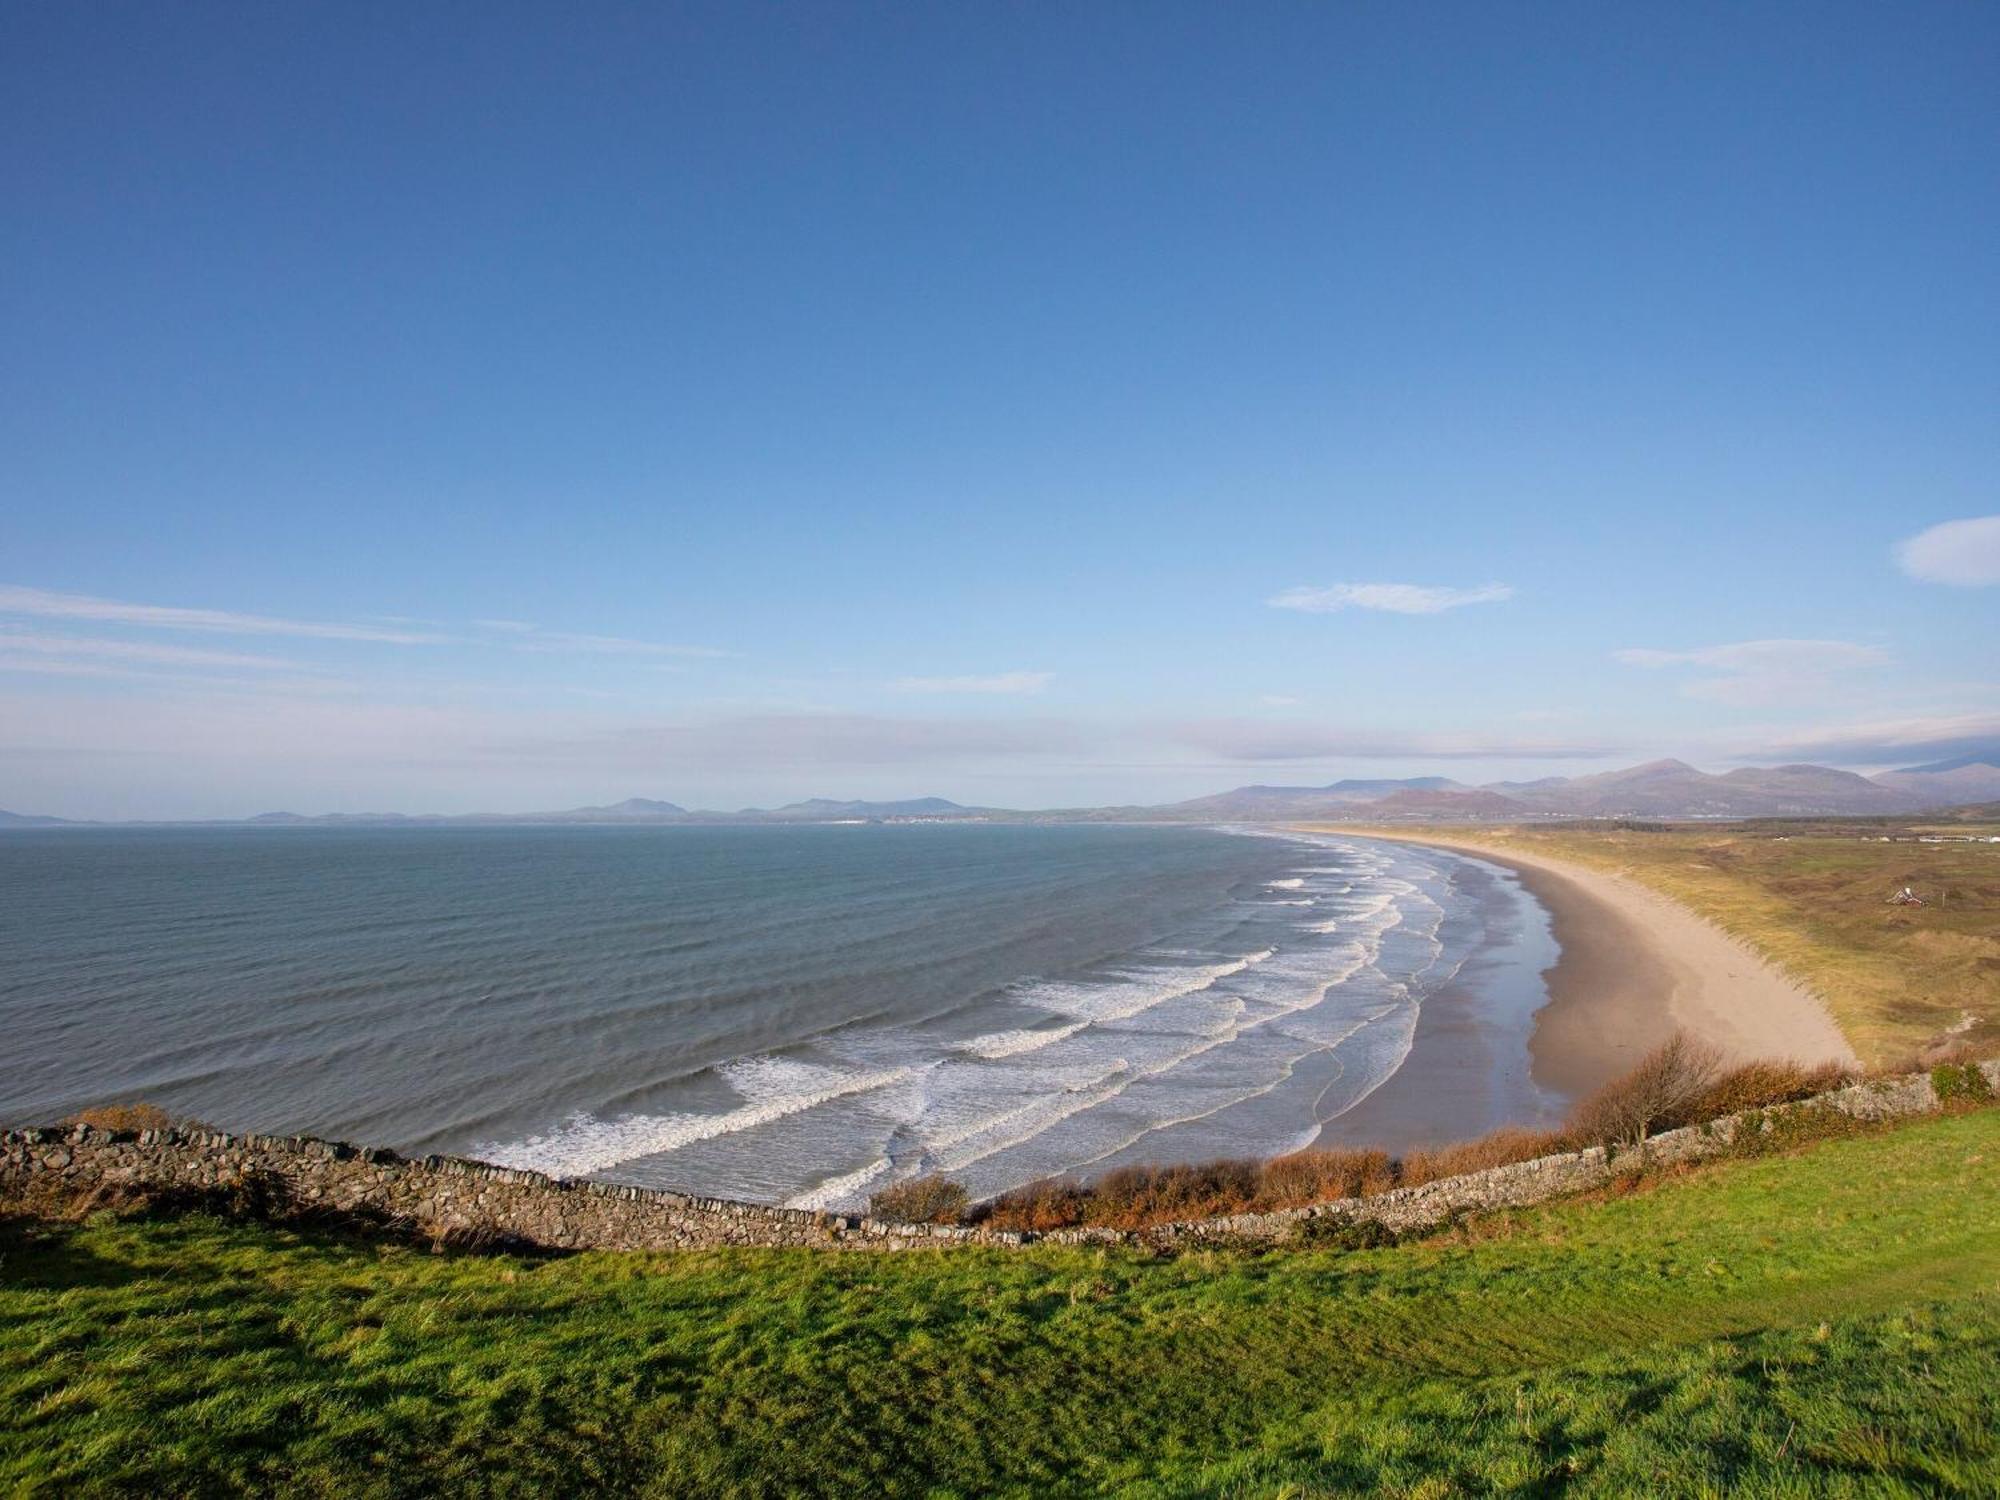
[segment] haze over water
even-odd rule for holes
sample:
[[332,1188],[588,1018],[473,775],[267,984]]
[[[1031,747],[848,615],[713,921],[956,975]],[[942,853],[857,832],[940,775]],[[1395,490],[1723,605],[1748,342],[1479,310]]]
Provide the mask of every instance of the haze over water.
[[145,1098],[227,1128],[306,1133],[478,1156],[523,1167],[810,1206],[850,1207],[895,1177],[942,1170],[982,1196],[1050,1173],[1133,1161],[1272,1154],[1339,1135],[1339,1117],[1402,1064],[1427,997],[1472,983],[1494,1036],[1487,1094],[1437,1101],[1438,1129],[1461,1134],[1552,1107],[1528,1078],[1525,1043],[1551,949],[1544,915],[1504,872],[1451,855],[1357,839],[1162,827],[873,827],[63,831],[0,838],[0,1020],[13,1054],[0,1076],[0,1121],[45,1122],[94,1101]]

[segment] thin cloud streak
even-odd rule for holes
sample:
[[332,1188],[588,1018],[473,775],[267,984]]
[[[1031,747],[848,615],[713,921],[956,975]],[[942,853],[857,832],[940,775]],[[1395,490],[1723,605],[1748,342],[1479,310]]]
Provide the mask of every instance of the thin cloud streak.
[[983,758],[1075,754],[1089,745],[1088,733],[1070,721],[1052,719],[1004,720],[934,719],[828,713],[749,715],[710,720],[613,728],[571,738],[530,737],[487,747],[496,755],[562,763],[574,760],[698,772],[948,764]]
[[1985,756],[2000,764],[2000,713],[1978,712],[1965,714],[1924,716],[1823,726],[1776,735],[1755,752],[1735,756],[1738,760],[1799,759],[1816,760],[1838,765],[1881,765],[1936,761],[1966,755]]
[[1270,607],[1310,613],[1332,613],[1354,608],[1410,615],[1427,615],[1469,605],[1507,601],[1515,593],[1510,585],[1493,583],[1471,588],[1419,585],[1403,583],[1338,583],[1326,586],[1298,586],[1279,593],[1266,601]]
[[548,630],[527,622],[498,619],[482,619],[471,622],[475,627],[506,636],[517,650],[541,653],[573,652],[631,656],[660,656],[678,658],[718,659],[736,657],[739,653],[719,648],[673,643],[653,642],[615,636]]
[[[87,622],[115,626],[253,636],[261,635],[400,645],[470,644],[464,637],[381,625],[304,621],[231,611],[133,603],[13,585],[0,585],[0,615]],[[507,643],[522,651],[554,653],[568,652],[622,656],[715,659],[733,657],[738,653],[713,647],[648,641],[616,636],[547,630],[519,621],[492,619],[471,622],[479,630],[507,637]],[[246,657],[238,665],[254,664]]]
[[1168,738],[1238,764],[1356,759],[1485,760],[1584,760],[1609,758],[1624,752],[1626,747],[1609,742],[1351,728],[1300,721],[1226,718],[1177,722],[1164,728]]
[[1029,695],[1042,692],[1055,675],[1051,672],[1013,671],[999,674],[900,678],[892,684],[896,691],[925,694]]
[[1689,665],[1708,669],[1715,674],[1685,682],[1680,690],[1684,696],[1730,705],[1757,706],[1774,703],[1808,701],[1825,696],[1841,674],[1884,665],[1893,659],[1887,651],[1874,646],[1835,640],[1795,639],[1764,639],[1683,650],[1628,648],[1612,652],[1614,661],[1651,670]]
[[290,660],[258,654],[217,651],[140,642],[62,635],[52,635],[0,629],[0,653],[28,652],[53,658],[82,658],[88,660],[111,660],[191,667],[215,667],[265,669],[296,669],[300,664]]
[[40,618],[82,620],[135,627],[243,635],[271,635],[395,644],[440,644],[447,638],[432,634],[361,625],[301,621],[218,610],[140,604],[10,585],[0,585],[0,615],[23,615]]
[[[338,678],[307,675],[282,677],[242,677],[123,664],[113,661],[73,660],[0,651],[0,676],[19,675],[88,681],[163,684],[231,692],[233,696],[267,696],[275,692],[321,695],[358,693],[360,685]],[[22,710],[24,718],[35,711],[47,716],[47,706]],[[129,698],[117,701],[130,704]]]

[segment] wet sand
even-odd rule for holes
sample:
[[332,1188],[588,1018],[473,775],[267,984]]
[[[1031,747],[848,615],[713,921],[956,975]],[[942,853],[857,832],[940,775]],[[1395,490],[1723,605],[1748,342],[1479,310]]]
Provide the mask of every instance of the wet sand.
[[[1678,1028],[1713,1042],[1732,1063],[1763,1058],[1856,1063],[1856,1056],[1818,998],[1802,984],[1705,919],[1637,882],[1489,840],[1437,837],[1415,831],[1366,831],[1330,825],[1312,831],[1416,843],[1450,850],[1510,869],[1549,912],[1560,955],[1545,975],[1549,1002],[1536,1014],[1530,1046],[1534,1082],[1559,1095],[1574,1097],[1621,1073]],[[1358,1141],[1368,1105],[1383,1138],[1402,1135],[1402,1112],[1420,1107],[1426,1089],[1453,1088],[1452,1074],[1466,1065],[1452,1060],[1449,1044],[1427,1061],[1423,1023],[1404,1071],[1413,1075],[1393,1096],[1388,1084],[1341,1121],[1340,1139]],[[1437,1021],[1448,1037],[1454,1007],[1447,1002]]]
[[1488,931],[1498,938],[1470,960],[1454,979],[1424,1000],[1409,1054],[1399,1069],[1364,1099],[1322,1126],[1316,1145],[1376,1147],[1394,1152],[1478,1137],[1504,1125],[1555,1126],[1569,1110],[1574,1081],[1546,1076],[1533,1043],[1549,998],[1547,979],[1561,960],[1553,921],[1542,918],[1551,909],[1539,891],[1527,888],[1542,904],[1540,913],[1520,904],[1514,892],[1494,890],[1486,912]]

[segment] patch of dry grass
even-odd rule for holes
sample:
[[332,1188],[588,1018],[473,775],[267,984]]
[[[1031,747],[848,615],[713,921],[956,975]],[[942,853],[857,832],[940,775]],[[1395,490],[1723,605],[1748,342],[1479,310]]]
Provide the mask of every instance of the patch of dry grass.
[[1543,1131],[1507,1126],[1475,1140],[1414,1151],[1403,1157],[1397,1165],[1396,1186],[1411,1186],[1513,1164],[1574,1149],[1575,1140],[1567,1130]]
[[[1923,830],[1874,824],[1800,823],[1684,827],[1517,827],[1435,831],[1629,876],[1695,910],[1798,977],[1822,997],[1863,1061],[1875,1068],[1964,1040],[1980,1045],[2000,1043],[2000,843],[1919,841]],[[1907,886],[1925,901],[1923,906],[1891,905],[1888,898]],[[1952,827],[1953,835],[1988,830]]]
[[178,1126],[197,1129],[206,1128],[198,1122],[174,1116],[159,1106],[142,1101],[91,1106],[61,1121],[66,1126],[84,1126],[113,1131],[134,1131],[152,1129],[166,1129]]

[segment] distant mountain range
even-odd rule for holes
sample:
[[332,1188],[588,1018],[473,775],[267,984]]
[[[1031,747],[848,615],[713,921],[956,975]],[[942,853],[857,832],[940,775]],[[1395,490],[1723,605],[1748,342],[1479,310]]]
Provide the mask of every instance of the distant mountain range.
[[[1318,787],[1253,785],[1172,804],[1028,811],[964,806],[938,797],[885,801],[811,799],[772,809],[692,810],[671,802],[644,798],[553,812],[449,815],[384,813],[306,815],[275,811],[236,822],[260,826],[402,826],[752,824],[971,821],[1007,822],[1110,821],[1248,822],[1267,821],[1516,821],[1559,818],[1715,819],[1909,814],[2000,801],[2000,762],[1971,756],[1867,776],[1815,765],[1790,765],[1707,774],[1679,760],[1660,760],[1614,772],[1472,786],[1441,777],[1345,780]],[[0,811],[0,829],[93,826],[68,820]]]
[[1791,765],[1707,774],[1679,760],[1662,760],[1602,774],[1469,786],[1437,777],[1396,783],[1340,781],[1324,787],[1248,787],[1158,810],[1167,815],[1226,819],[1363,819],[1386,816],[1448,820],[1510,820],[1555,817],[1636,817],[1674,819],[1894,814],[2000,799],[2000,765],[1969,759],[1866,776],[1816,765]]

